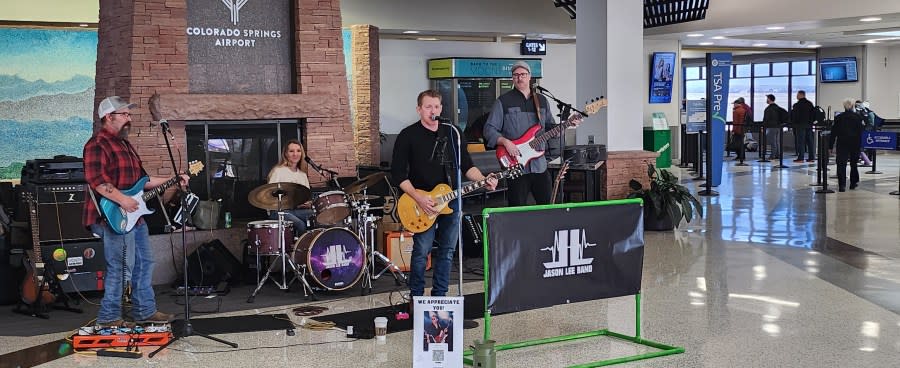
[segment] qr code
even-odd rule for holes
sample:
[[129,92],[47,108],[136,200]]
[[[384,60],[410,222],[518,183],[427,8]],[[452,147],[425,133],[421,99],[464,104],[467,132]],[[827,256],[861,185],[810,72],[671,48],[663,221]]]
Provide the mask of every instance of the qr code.
[[432,349],[432,362],[443,362],[444,360],[444,355],[445,351],[443,350],[438,350],[434,349],[433,351]]

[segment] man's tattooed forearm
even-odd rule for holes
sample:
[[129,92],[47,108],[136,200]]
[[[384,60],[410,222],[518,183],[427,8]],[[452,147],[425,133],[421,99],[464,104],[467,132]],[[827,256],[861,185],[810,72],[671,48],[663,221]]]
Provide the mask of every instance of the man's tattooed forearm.
[[112,185],[108,183],[105,183],[100,185],[100,188],[104,190],[108,194],[112,194],[113,192],[113,187]]

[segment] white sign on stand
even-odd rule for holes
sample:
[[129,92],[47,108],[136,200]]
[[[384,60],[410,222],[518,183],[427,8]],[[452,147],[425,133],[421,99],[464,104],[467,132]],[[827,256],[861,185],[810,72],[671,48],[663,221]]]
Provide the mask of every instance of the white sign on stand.
[[414,328],[413,339],[413,368],[463,368],[463,325],[464,297],[413,297],[414,308],[413,313]]

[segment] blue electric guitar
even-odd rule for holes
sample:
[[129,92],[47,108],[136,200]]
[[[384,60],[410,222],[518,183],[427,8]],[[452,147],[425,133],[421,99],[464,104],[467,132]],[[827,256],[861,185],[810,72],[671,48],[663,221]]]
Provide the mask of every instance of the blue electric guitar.
[[[175,176],[162,184],[146,192],[143,191],[144,185],[151,179],[145,176],[140,179],[131,187],[121,191],[126,195],[131,197],[137,201],[139,206],[138,210],[129,213],[123,209],[116,203],[104,197],[100,198],[100,207],[101,211],[106,218],[112,230],[119,234],[125,234],[131,231],[142,215],[155,213],[155,211],[147,208],[146,202],[156,196],[160,194],[179,181],[179,177]],[[193,176],[197,175],[204,167],[203,163],[198,161],[189,162],[188,173]]]

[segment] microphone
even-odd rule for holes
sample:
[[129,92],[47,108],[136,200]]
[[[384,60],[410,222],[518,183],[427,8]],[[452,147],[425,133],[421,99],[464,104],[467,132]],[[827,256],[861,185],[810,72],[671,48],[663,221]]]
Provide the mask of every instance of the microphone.
[[315,169],[319,171],[324,171],[332,174],[337,175],[338,173],[332,170],[323,167],[317,164],[308,156],[308,155],[304,157],[304,161],[305,161],[311,166]]
[[539,85],[537,85],[536,84],[535,89],[541,92],[548,93],[550,93],[547,89]]
[[432,115],[431,118],[431,120],[443,123],[450,123],[450,119],[437,115]]

